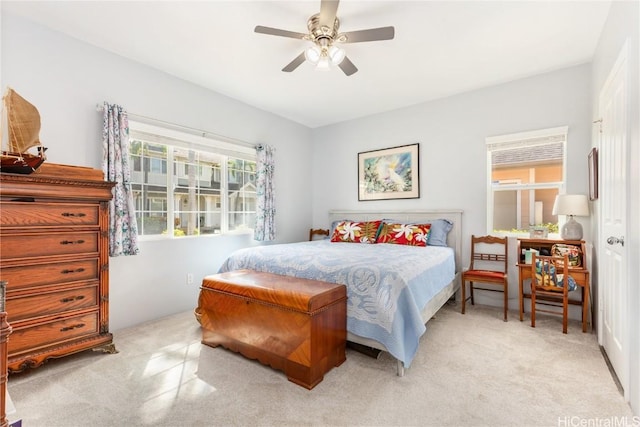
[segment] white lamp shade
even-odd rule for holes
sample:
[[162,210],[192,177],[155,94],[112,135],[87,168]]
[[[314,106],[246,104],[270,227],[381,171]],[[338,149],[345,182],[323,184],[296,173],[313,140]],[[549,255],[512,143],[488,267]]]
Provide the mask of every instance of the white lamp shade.
[[334,65],[338,65],[343,61],[345,57],[345,53],[344,49],[335,46],[331,46],[328,51],[328,55],[332,64]]
[[552,212],[553,215],[589,216],[589,207],[587,195],[581,195],[559,194],[556,197]]
[[314,64],[317,64],[321,57],[321,49],[318,47],[314,45],[309,47],[305,50],[305,58],[310,62]]
[[326,56],[322,56],[319,60],[316,65],[316,69],[319,70],[329,70],[330,68],[330,64],[329,60]]

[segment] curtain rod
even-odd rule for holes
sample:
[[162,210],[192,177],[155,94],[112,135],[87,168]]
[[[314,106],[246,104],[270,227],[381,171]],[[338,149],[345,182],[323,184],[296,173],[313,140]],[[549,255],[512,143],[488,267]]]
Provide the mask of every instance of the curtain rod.
[[[234,138],[228,137],[204,130],[190,127],[142,115],[127,112],[128,117],[140,119],[143,121],[152,122],[148,124],[160,124],[178,129],[189,131],[189,132],[206,138],[207,134],[211,138],[217,139],[222,141],[253,148],[261,146],[261,144],[254,144]],[[100,104],[96,104],[96,110],[100,112],[104,112],[104,106]]]

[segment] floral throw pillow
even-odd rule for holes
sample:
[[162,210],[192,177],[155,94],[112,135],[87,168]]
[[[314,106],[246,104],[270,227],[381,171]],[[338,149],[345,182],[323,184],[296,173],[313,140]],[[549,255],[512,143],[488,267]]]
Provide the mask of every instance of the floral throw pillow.
[[365,243],[370,244],[376,243],[376,239],[381,222],[380,220],[376,221],[364,221],[360,222],[352,221],[342,221],[337,224],[331,237],[331,242]]
[[391,223],[384,223],[381,228],[380,232],[377,239],[377,243],[386,243],[407,245],[416,246],[426,246],[430,231],[431,224],[413,224]]

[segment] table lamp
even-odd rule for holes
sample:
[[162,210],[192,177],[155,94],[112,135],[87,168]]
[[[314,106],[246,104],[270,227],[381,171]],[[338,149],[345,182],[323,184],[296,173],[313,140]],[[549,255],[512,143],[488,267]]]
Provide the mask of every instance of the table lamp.
[[588,200],[586,195],[581,195],[559,194],[556,197],[552,212],[553,215],[569,215],[569,220],[561,227],[561,237],[565,240],[581,240],[583,236],[583,229],[581,224],[574,220],[574,216],[589,216],[589,209]]

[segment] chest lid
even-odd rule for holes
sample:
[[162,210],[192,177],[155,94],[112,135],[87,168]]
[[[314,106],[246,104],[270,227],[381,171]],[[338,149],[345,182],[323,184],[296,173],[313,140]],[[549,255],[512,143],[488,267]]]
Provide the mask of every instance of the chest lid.
[[248,298],[256,301],[260,301],[303,312],[312,313],[334,302],[346,299],[346,287],[342,285],[319,281],[250,270],[237,270],[208,276],[203,279],[202,289],[209,289]]

